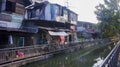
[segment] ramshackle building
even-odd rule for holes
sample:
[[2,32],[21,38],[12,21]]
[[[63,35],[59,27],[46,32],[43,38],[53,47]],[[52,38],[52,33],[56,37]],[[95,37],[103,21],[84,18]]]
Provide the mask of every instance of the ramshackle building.
[[[8,66],[10,62],[14,66],[11,62],[14,62],[29,59],[29,58],[36,59],[31,57],[40,57],[41,55],[45,55],[49,53],[57,50],[64,49],[70,45],[70,43],[74,43],[75,42],[77,37],[76,32],[77,17],[78,15],[74,12],[67,8],[58,4],[52,4],[47,1],[44,1],[40,3],[36,2],[34,3],[30,0],[0,0],[0,55],[0,65],[8,64]],[[24,63],[31,62],[29,61],[25,61]],[[23,63],[21,61],[21,64],[17,64],[20,65]]]

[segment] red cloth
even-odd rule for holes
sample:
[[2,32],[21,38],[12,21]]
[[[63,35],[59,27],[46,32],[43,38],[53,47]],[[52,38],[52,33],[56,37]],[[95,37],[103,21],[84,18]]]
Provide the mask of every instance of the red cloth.
[[59,44],[63,44],[65,40],[65,37],[64,36],[60,36],[59,43]]
[[60,36],[61,41],[65,41],[65,36]]
[[18,52],[18,56],[20,57],[24,57],[24,53],[22,52]]

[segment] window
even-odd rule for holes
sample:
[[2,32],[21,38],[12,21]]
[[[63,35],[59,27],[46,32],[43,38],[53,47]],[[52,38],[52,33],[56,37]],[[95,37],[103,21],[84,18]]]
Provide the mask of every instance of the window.
[[6,7],[5,11],[10,12],[15,12],[15,2],[7,1],[6,3]]
[[18,42],[18,47],[23,47],[24,45],[24,37],[19,37]]
[[8,35],[6,34],[0,34],[0,49],[3,48],[9,47],[8,46]]
[[67,23],[68,21],[68,12],[65,8],[63,11],[63,15],[66,21]]
[[6,0],[0,0],[0,12],[4,10],[5,10],[6,4]]

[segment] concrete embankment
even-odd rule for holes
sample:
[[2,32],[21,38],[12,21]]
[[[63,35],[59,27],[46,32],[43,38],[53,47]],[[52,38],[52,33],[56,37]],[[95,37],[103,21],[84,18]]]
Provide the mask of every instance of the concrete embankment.
[[[19,66],[27,64],[33,62],[37,61],[44,60],[51,57],[56,54],[61,53],[75,52],[74,51],[84,48],[83,49],[91,46],[95,46],[96,44],[96,46],[104,43],[105,44],[104,42],[82,42],[84,43],[75,44],[68,47],[56,50],[52,51],[46,52],[45,53],[33,56],[24,58],[17,60],[12,61],[1,65],[0,67],[19,67]],[[107,43],[106,42],[106,44],[107,44]]]

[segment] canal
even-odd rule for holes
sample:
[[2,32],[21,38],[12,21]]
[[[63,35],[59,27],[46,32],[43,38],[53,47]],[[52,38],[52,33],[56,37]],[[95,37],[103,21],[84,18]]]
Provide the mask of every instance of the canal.
[[99,45],[83,48],[85,49],[81,49],[77,51],[71,53],[63,54],[59,54],[52,57],[48,59],[40,61],[34,62],[20,67],[99,67],[98,65],[101,63],[112,49],[114,46],[113,44],[109,44],[107,45]]

